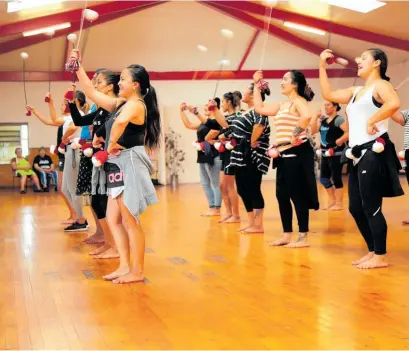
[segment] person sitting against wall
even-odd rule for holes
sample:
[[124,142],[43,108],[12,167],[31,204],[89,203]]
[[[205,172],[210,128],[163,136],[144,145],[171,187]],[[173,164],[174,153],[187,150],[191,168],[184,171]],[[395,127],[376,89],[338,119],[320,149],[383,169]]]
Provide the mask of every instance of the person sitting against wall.
[[31,163],[29,162],[27,158],[22,156],[22,148],[16,148],[15,150],[16,158],[11,159],[11,165],[12,169],[16,172],[17,177],[21,178],[20,186],[21,188],[20,193],[25,195],[26,191],[26,187],[27,177],[31,177],[32,181],[35,186],[34,192],[41,192],[41,188],[40,186],[38,177],[32,169]]
[[37,175],[40,179],[43,190],[47,192],[49,191],[49,186],[48,179],[51,178],[56,192],[58,189],[58,174],[55,169],[53,161],[51,157],[47,155],[44,147],[41,147],[38,155],[34,158],[33,165],[33,169]]

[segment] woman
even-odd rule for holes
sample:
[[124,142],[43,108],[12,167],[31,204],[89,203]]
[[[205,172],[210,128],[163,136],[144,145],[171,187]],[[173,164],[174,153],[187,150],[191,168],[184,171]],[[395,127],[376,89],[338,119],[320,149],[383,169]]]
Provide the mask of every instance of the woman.
[[[88,228],[88,222],[83,216],[82,212],[83,208],[81,200],[76,194],[76,187],[78,175],[79,155],[78,150],[73,150],[68,145],[64,154],[64,159],[62,163],[63,171],[60,178],[61,189],[63,198],[70,212],[70,217],[60,224],[68,225],[63,231],[86,231]],[[57,148],[67,137],[69,132],[72,137],[79,136],[80,130],[74,126],[70,113],[67,100],[63,100],[61,104],[61,118],[57,115],[51,93],[48,93],[47,96],[50,100],[48,104],[51,120],[44,117],[41,113],[31,106],[26,106],[27,110],[32,112],[40,121],[46,125],[57,126],[59,129],[57,139],[61,142],[57,144]]]
[[[180,116],[185,127],[191,130],[196,130],[197,137],[197,141],[201,143],[207,142],[208,147],[205,151],[197,150],[197,163],[199,164],[200,176],[200,180],[208,202],[209,210],[202,215],[205,216],[216,216],[220,215],[221,200],[220,181],[220,171],[222,163],[219,154],[215,148],[211,146],[211,142],[218,136],[218,130],[215,134],[212,129],[220,129],[220,127],[206,106],[205,107],[205,118],[200,114],[195,107],[190,107],[190,112],[197,116],[202,123],[191,123],[184,112],[187,108],[186,104],[181,104],[180,109]],[[218,104],[220,104],[220,100],[217,98]],[[211,127],[212,124],[216,126]]]
[[[259,114],[255,111],[253,103],[254,84],[250,84],[244,93],[242,101],[248,105],[248,110],[236,116],[231,122],[229,129],[220,138],[232,138],[238,143],[231,152],[230,161],[227,166],[228,172],[234,169],[235,178],[238,194],[242,199],[248,215],[248,226],[243,226],[238,230],[244,233],[264,233],[263,220],[264,200],[261,189],[262,176],[268,172],[270,161],[266,154],[269,145],[270,127],[267,117]],[[271,93],[267,88],[262,94],[262,98]]]
[[[306,131],[311,119],[308,108],[307,103],[313,99],[314,94],[307,84],[304,74],[297,70],[291,70],[284,75],[281,84],[281,93],[287,97],[285,102],[264,104],[258,85],[263,76],[262,72],[255,72],[254,77],[254,83],[256,87],[254,94],[255,109],[258,113],[274,117],[276,136],[276,147],[280,154],[273,162],[273,168],[277,168],[276,181],[276,196],[278,201],[283,231],[282,238],[269,244],[274,247],[284,245],[289,248],[298,248],[310,246],[307,239],[309,228],[309,209],[318,210],[319,206],[314,167],[314,150],[308,138]],[[291,201],[294,206],[298,221],[299,235],[296,241],[291,242],[293,229],[292,224],[293,211]]]
[[[313,135],[319,131],[320,132],[321,150],[320,181],[326,190],[329,198],[328,210],[338,211],[343,209],[343,190],[342,171],[343,165],[341,162],[341,156],[345,143],[348,139],[347,125],[344,117],[337,115],[341,108],[339,104],[325,100],[324,104],[326,117],[321,116],[320,110],[311,121],[311,134]],[[327,156],[327,151],[333,153]]]
[[[108,96],[95,89],[81,64],[76,74],[86,95],[100,107],[112,113],[105,125],[105,149],[110,156],[105,166],[107,170],[108,191],[107,220],[114,237],[120,258],[120,265],[118,269],[104,278],[118,284],[144,281],[144,267],[145,237],[138,217],[145,211],[148,206],[157,202],[157,194],[150,177],[153,172],[153,167],[145,149],[145,145],[151,149],[158,145],[161,131],[160,118],[155,90],[150,84],[149,75],[143,66],[131,65],[122,70],[119,85],[119,95],[121,99]],[[102,140],[103,128],[100,128],[93,140],[96,147]],[[80,62],[79,50],[72,50],[70,58]],[[133,258],[132,267],[130,263],[130,253]]]
[[[103,237],[103,245],[96,250],[89,253],[95,258],[100,259],[115,258],[119,257],[112,234],[110,231],[106,218],[107,203],[108,199],[106,192],[105,172],[100,168],[94,167],[90,158],[81,155],[80,172],[78,179],[77,190],[78,191],[81,176],[82,164],[90,164],[92,174],[93,184],[91,184],[91,175],[87,186],[91,195],[91,203],[92,211],[98,228],[99,227]],[[74,124],[83,128],[91,126],[91,139],[92,141],[96,133],[105,123],[108,118],[110,113],[102,108],[99,108],[95,111],[82,117],[75,102],[70,102],[69,105]],[[96,90],[104,94],[113,98],[117,97],[119,90],[118,82],[120,76],[108,70],[98,70],[98,74],[93,82]],[[99,243],[99,236],[94,234],[94,237],[90,237],[83,241],[90,244]],[[98,151],[96,148],[94,152]]]
[[[400,185],[398,174],[400,164],[397,158],[394,145],[389,138],[384,121],[397,112],[400,106],[400,101],[386,74],[388,63],[387,55],[381,50],[375,48],[364,51],[360,57],[356,59],[358,66],[357,76],[365,80],[365,85],[361,87],[351,87],[347,89],[333,90],[330,85],[326,70],[326,59],[333,57],[332,50],[324,50],[320,56],[320,82],[323,98],[341,104],[348,104],[346,109],[349,133],[349,145],[351,149],[353,161],[349,177],[349,209],[368,247],[368,253],[353,264],[362,269],[381,268],[389,266],[386,255],[387,224],[382,212],[382,197],[394,197],[403,195],[403,191]],[[377,138],[382,138],[384,143],[384,151],[379,153],[372,152],[372,147]]]
[[[231,150],[226,149],[219,154],[222,161],[222,166],[220,176],[220,187],[223,199],[226,209],[226,216],[219,221],[221,223],[240,223],[239,204],[238,196],[235,185],[234,167],[227,168],[227,166],[230,162]],[[215,114],[219,127],[222,126],[223,128],[220,132],[221,136],[226,132],[231,125],[233,120],[238,114],[237,110],[239,109],[242,96],[239,91],[225,93],[223,96],[221,105],[223,112],[227,114],[226,117],[222,115],[218,108],[216,109]]]
[[35,192],[41,192],[42,190],[39,181],[38,177],[32,168],[31,164],[26,157],[22,157],[22,148],[16,148],[15,150],[16,158],[11,159],[11,167],[21,179],[20,183],[21,187],[20,194],[26,194],[25,186],[26,188],[27,177],[31,177],[34,184],[36,188]]

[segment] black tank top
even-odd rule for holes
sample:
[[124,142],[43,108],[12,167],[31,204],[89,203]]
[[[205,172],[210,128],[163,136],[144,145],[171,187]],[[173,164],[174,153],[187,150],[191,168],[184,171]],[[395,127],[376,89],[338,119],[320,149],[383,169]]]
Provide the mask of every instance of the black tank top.
[[[119,139],[118,139],[117,143],[127,149],[137,146],[143,146],[145,141],[146,124],[147,114],[146,106],[143,101],[140,101],[144,104],[145,110],[145,119],[143,125],[137,125],[133,123],[128,123],[123,133]],[[112,127],[116,119],[119,115],[121,110],[125,103],[118,107],[116,111],[112,113],[106,123],[106,131],[107,139],[105,144],[107,149],[109,142]]]
[[334,151],[338,151],[343,150],[342,146],[340,147],[336,145],[336,140],[340,138],[344,134],[343,130],[335,125],[335,120],[338,118],[343,118],[337,114],[332,120],[329,124],[328,122],[328,118],[323,119],[321,123],[320,129],[321,143],[321,148],[323,149],[334,148]]

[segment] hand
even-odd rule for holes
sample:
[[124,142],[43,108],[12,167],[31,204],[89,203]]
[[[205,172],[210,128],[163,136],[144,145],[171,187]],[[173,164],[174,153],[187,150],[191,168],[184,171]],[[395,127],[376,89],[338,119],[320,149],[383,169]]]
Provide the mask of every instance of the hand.
[[224,134],[220,134],[218,138],[220,140],[226,140],[226,136]]
[[292,136],[290,140],[291,144],[295,146],[299,144],[300,142],[299,138],[294,136]]
[[262,71],[256,71],[253,76],[253,80],[255,84],[256,84],[263,79],[263,75]]
[[93,143],[92,144],[95,149],[99,149],[102,148],[102,144],[105,142],[104,138],[100,137],[97,137],[95,134],[93,141]]
[[52,95],[51,92],[47,92],[46,97],[48,99],[49,103],[53,103]]
[[208,140],[208,143],[212,145],[213,145],[218,141],[216,140]]
[[29,105],[27,105],[26,108],[26,110],[34,113],[34,111],[35,109]]
[[329,49],[325,49],[320,55],[320,65],[324,67],[326,67],[327,63],[327,59],[332,57],[333,58],[334,58],[333,51]]
[[196,106],[188,106],[188,108],[191,113],[196,115],[198,112],[198,110]]
[[342,146],[343,144],[342,140],[338,139],[336,141],[336,145],[338,146]]
[[188,109],[188,107],[186,103],[184,102],[182,103],[181,103],[180,107],[180,111],[184,111],[184,110]]
[[61,140],[63,141],[62,142],[66,145],[68,145],[70,142],[70,138],[65,138]]
[[117,143],[110,143],[107,150],[108,154],[115,156],[118,156],[120,154],[121,150],[125,149],[125,148]]
[[73,49],[70,54],[69,58],[70,62],[72,60],[76,60],[80,62],[81,62],[81,57],[80,53],[78,49]]
[[375,124],[373,123],[368,122],[367,127],[367,132],[369,135],[373,135],[377,133],[378,131],[379,133],[379,130]]

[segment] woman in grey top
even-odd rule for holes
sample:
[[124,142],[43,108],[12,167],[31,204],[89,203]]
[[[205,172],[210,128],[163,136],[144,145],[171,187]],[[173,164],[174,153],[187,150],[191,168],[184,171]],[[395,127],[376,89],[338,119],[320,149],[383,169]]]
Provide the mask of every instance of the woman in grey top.
[[[150,177],[153,172],[153,167],[144,147],[153,148],[158,145],[161,130],[160,119],[155,90],[150,84],[149,76],[144,67],[137,65],[132,65],[122,70],[119,85],[119,98],[113,98],[99,92],[94,88],[81,64],[76,74],[86,93],[97,105],[112,113],[105,124],[106,135],[104,139],[98,135],[103,128],[99,129],[97,135],[94,139],[94,146],[104,141],[105,149],[109,155],[108,162],[104,165],[107,176],[108,199],[107,218],[111,230],[113,234],[120,258],[120,264],[119,269],[103,277],[116,283],[127,283],[144,281],[144,270],[145,237],[139,221],[139,215],[145,211],[148,206],[157,202],[157,194]],[[80,60],[79,50],[72,50],[70,59]],[[131,267],[130,260],[130,254],[133,258]]]

